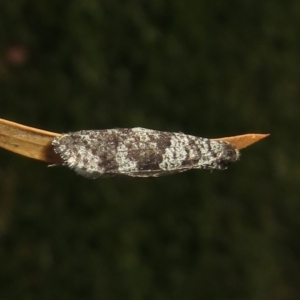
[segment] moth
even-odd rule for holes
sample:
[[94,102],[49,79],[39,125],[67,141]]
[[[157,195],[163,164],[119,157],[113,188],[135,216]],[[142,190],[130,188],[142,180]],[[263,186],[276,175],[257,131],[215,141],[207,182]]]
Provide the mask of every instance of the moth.
[[228,142],[193,136],[182,133],[159,131],[137,127],[135,128],[127,128],[100,130],[85,130],[61,135],[54,138],[52,142],[54,150],[63,160],[63,165],[75,170],[79,174],[90,178],[107,177],[119,175],[134,177],[155,177],[183,172],[191,169],[222,170],[238,160],[240,156],[239,150]]

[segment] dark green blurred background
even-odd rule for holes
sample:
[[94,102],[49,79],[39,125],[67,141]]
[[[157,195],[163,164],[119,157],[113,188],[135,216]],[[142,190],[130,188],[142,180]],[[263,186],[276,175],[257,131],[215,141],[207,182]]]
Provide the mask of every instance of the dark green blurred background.
[[243,151],[241,161],[222,172],[193,171],[173,176],[154,179],[129,179],[119,178],[88,180],[65,168],[49,168],[43,163],[0,150],[0,299],[43,299],[163,300],[168,299],[268,299],[273,300],[300,299],[300,204],[299,194],[300,178],[299,136],[300,94],[300,2],[296,0],[273,1],[269,0],[133,0],[129,1],[113,0],[1,0],[0,8],[0,117],[24,124],[56,132],[138,126],[167,131],[179,131],[205,137],[217,137],[256,132],[260,133],[271,132],[271,137]]

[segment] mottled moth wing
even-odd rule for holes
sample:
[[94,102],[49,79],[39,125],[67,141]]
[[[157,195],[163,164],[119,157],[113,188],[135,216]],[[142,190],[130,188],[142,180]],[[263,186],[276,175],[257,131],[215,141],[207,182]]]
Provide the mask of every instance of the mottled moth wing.
[[122,129],[94,130],[76,132],[63,135],[54,139],[53,144],[55,152],[59,154],[64,161],[64,164],[75,170],[79,174],[83,175],[90,178],[96,178],[102,176],[107,176],[122,175],[134,177],[154,177],[177,173],[192,169],[224,169],[231,163],[237,160],[239,156],[239,151],[229,144],[225,142],[196,137],[180,133],[164,132],[141,128],[137,128],[127,129]]

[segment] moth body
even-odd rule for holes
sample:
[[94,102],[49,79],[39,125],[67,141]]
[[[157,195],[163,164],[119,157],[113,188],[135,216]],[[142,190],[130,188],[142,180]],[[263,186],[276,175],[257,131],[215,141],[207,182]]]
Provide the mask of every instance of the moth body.
[[109,176],[122,175],[134,177],[155,177],[182,172],[192,169],[206,169],[211,170],[218,169],[220,170],[225,169],[232,163],[238,160],[240,153],[236,148],[227,142],[193,136],[182,133],[164,132],[137,127],[131,129],[127,128],[119,129],[97,130],[87,130],[69,133],[53,139],[53,144],[55,152],[60,155],[63,160],[65,165],[75,170],[78,174],[83,175],[89,178],[95,178],[103,176]]

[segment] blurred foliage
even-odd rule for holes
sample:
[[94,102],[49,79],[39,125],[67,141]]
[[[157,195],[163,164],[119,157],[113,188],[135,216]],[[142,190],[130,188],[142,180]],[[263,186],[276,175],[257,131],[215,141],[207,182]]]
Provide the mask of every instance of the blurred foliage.
[[44,164],[0,150],[0,299],[73,299],[152,299],[258,299],[286,300],[299,298],[300,240],[299,196],[300,168],[299,148],[300,76],[300,2],[295,0],[276,1],[240,0],[217,1],[193,0],[130,0],[63,0],[0,1],[0,90],[1,118],[52,131],[65,132],[77,130],[140,126],[153,129],[176,131],[207,137],[217,137],[255,132],[271,132],[270,138],[244,151],[240,162],[223,172],[193,171],[174,176],[154,179],[109,179],[87,180],[64,168],[45,168]]

